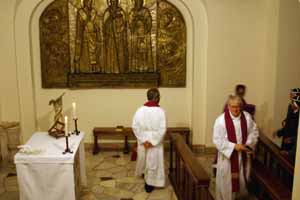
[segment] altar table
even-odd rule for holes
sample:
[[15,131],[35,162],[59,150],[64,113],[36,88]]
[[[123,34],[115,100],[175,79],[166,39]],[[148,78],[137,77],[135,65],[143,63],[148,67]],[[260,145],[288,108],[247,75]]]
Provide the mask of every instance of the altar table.
[[82,131],[79,135],[71,135],[69,138],[69,145],[74,154],[61,154],[65,149],[65,138],[61,138],[57,139],[51,136],[46,132],[35,132],[26,144],[31,146],[34,149],[41,149],[42,152],[36,155],[32,154],[30,155],[18,152],[15,156],[14,161],[16,165],[19,188],[20,196],[20,200],[72,200],[79,199],[80,186],[87,184],[85,168],[85,160],[83,140],[84,134]]

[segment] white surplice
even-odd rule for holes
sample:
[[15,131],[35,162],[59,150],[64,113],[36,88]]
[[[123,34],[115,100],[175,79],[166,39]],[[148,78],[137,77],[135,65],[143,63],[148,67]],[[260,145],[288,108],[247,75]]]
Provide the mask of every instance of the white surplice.
[[[144,173],[145,180],[148,185],[159,187],[163,187],[165,184],[164,159],[163,138],[166,132],[166,118],[165,113],[163,109],[159,107],[153,107],[141,106],[136,112],[134,116],[132,125],[133,131],[136,137],[138,142],[137,151],[138,156],[137,158],[136,171],[136,175],[140,176]],[[144,148],[143,143],[149,141],[154,147],[146,149]]]
[[[237,193],[232,193],[231,174],[231,166],[230,157],[234,150],[235,143],[230,142],[227,137],[227,132],[225,122],[224,113],[218,117],[215,122],[214,127],[213,137],[213,141],[218,151],[217,165],[216,184],[216,200],[231,200],[239,197],[243,198],[247,197],[248,194],[244,179],[243,166],[241,153],[238,153],[239,159],[239,175],[240,191]],[[247,129],[248,135],[247,139],[246,144],[247,145],[254,149],[258,139],[258,130],[256,124],[253,120],[251,115],[247,112],[243,112],[245,116],[247,123]],[[235,117],[230,113],[235,129],[237,141],[237,144],[242,144],[242,134],[240,122],[240,117]],[[248,156],[247,160],[246,173],[246,177],[249,178],[250,168],[250,160]]]

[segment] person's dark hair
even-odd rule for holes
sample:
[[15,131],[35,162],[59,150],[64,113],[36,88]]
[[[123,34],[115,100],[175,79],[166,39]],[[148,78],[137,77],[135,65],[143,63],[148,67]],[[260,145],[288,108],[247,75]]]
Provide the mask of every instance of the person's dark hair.
[[160,94],[158,89],[156,88],[150,88],[147,92],[147,99],[150,101],[155,101],[159,100]]
[[245,91],[246,90],[246,86],[242,84],[238,84],[237,86],[236,84],[235,90],[236,92],[240,90],[241,89]]

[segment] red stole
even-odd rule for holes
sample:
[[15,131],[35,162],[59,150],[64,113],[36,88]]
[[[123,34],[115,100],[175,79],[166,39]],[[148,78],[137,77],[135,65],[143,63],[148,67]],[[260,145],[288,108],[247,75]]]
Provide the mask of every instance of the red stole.
[[149,101],[145,103],[144,106],[151,107],[160,107],[156,101]]
[[[234,150],[230,158],[231,165],[232,185],[232,192],[238,192],[239,190],[239,162],[238,151]],[[231,142],[236,144],[237,142],[236,134],[234,125],[228,109],[225,112],[225,123],[227,132],[228,140]],[[247,139],[247,122],[245,116],[243,112],[241,112],[240,121],[241,125],[242,137],[242,144],[245,144]],[[246,158],[246,153],[242,152],[242,157],[245,182],[246,182],[246,173],[245,169],[246,165],[246,161],[247,157]]]

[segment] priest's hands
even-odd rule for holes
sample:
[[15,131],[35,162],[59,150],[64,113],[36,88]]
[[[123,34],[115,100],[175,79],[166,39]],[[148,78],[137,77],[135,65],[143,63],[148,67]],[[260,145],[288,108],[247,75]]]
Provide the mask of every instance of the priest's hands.
[[145,149],[152,148],[153,146],[149,141],[145,141],[147,142],[143,143]]
[[235,144],[235,145],[234,149],[239,152],[244,151],[248,150],[247,149],[245,145],[241,144]]
[[234,149],[239,152],[243,152],[243,151],[249,154],[253,153],[253,152],[250,148],[250,147],[245,146],[247,145],[239,144],[235,144],[235,145]]

